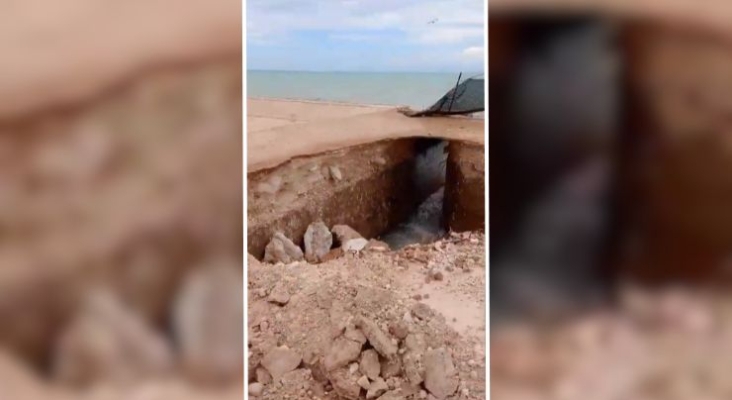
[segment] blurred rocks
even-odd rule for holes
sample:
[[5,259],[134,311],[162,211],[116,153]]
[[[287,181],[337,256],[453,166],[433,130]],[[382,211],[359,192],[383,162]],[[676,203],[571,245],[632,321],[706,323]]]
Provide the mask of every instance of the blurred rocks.
[[347,225],[340,224],[332,226],[332,231],[336,239],[336,244],[344,245],[348,241],[352,239],[356,239],[363,238],[361,234],[349,226]]
[[304,235],[305,258],[310,262],[321,262],[325,256],[329,253],[333,244],[333,236],[329,229],[321,220],[310,224],[307,229]]
[[126,306],[110,291],[100,288],[92,290],[86,297],[79,312],[62,334],[54,354],[53,365],[53,375],[56,380],[73,385],[87,385],[98,382],[110,382],[118,384],[129,384],[133,382],[167,375],[173,368],[173,355],[170,345],[166,339]]
[[281,232],[277,232],[273,236],[270,242],[265,249],[264,262],[273,263],[281,262],[284,263],[289,263],[295,261],[303,260],[303,251]]
[[240,381],[243,373],[242,353],[243,319],[243,307],[242,264],[232,259],[221,258],[210,260],[191,272],[186,278],[177,296],[172,316],[175,336],[181,353],[182,364],[189,378],[196,382],[213,383],[228,383]]

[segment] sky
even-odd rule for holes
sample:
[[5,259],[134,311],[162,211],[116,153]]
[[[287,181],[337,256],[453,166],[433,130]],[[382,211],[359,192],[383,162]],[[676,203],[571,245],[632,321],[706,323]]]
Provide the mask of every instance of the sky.
[[247,68],[254,70],[332,71],[343,71],[478,72],[483,71],[485,62],[484,0],[248,0],[246,4]]

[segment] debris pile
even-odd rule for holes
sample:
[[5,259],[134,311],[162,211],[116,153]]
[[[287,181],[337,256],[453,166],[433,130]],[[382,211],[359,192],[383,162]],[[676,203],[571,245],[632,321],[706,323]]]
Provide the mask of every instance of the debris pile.
[[[385,251],[390,249],[386,243],[376,240],[368,240],[352,228],[346,225],[335,225],[330,229],[321,221],[316,221],[308,226],[304,236],[304,251],[281,232],[276,232],[265,249],[264,262],[274,264],[279,263],[288,264],[294,262],[305,260],[311,263],[320,263],[340,257],[345,253],[357,253],[363,250]],[[338,247],[333,248],[336,243]]]
[[[483,337],[464,336],[454,330],[444,316],[425,303],[416,301],[400,283],[400,274],[420,275],[428,273],[427,264],[439,270],[445,280],[464,275],[463,270],[481,266],[485,259],[464,259],[461,254],[477,254],[483,251],[482,233],[452,234],[448,239],[429,245],[410,246],[398,252],[368,251],[359,254],[344,252],[339,260],[325,260],[315,269],[303,260],[266,266],[250,257],[248,275],[249,295],[248,343],[249,395],[259,399],[379,399],[383,400],[412,399],[485,399],[485,353]],[[363,238],[347,226],[338,225],[333,228],[335,243],[341,246]],[[442,261],[453,260],[450,270]],[[321,229],[317,222],[307,229]],[[423,283],[425,278],[414,278]],[[422,268],[420,258],[426,262]]]

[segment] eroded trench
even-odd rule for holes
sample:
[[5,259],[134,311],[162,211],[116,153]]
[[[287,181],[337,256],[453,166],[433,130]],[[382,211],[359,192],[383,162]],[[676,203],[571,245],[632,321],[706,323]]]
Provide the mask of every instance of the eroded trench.
[[250,173],[248,177],[248,252],[261,260],[265,252],[265,248],[276,232],[280,232],[301,246],[307,226],[319,220],[329,227],[336,225],[348,225],[367,239],[376,239],[387,243],[392,251],[414,243],[427,243],[437,240],[449,231],[481,230],[484,226],[484,152],[483,145],[458,141],[448,141],[436,138],[408,138],[381,141],[310,156],[295,158],[275,168]]
[[554,317],[596,305],[613,305],[620,281],[651,287],[679,284],[729,282],[726,270],[732,246],[730,227],[730,178],[721,172],[730,168],[728,124],[729,102],[718,95],[731,86],[728,72],[732,62],[729,40],[694,28],[645,19],[617,21],[593,15],[574,15],[564,18],[525,15],[492,15],[489,27],[491,116],[490,120],[491,222],[491,318],[517,314]]

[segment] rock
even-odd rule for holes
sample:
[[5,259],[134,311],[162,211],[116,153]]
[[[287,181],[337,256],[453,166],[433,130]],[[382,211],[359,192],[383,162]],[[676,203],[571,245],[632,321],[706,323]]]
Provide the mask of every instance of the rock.
[[290,298],[290,295],[286,286],[282,282],[278,282],[275,286],[270,293],[267,300],[270,302],[275,303],[280,305],[284,305],[288,303]]
[[304,235],[305,253],[305,258],[310,262],[321,262],[331,249],[333,241],[333,237],[330,231],[322,221],[318,221],[309,225]]
[[423,334],[419,333],[414,333],[408,335],[404,341],[404,345],[410,352],[421,355],[427,348],[426,340]]
[[286,264],[291,262],[303,260],[303,251],[281,232],[276,232],[269,243],[265,248],[265,253],[263,261],[269,263],[276,263],[281,262]]
[[442,281],[444,278],[443,273],[440,271],[436,270],[430,272],[431,279],[435,281]]
[[431,350],[426,353],[423,360],[425,371],[425,378],[424,383],[427,390],[438,399],[442,400],[451,395],[457,390],[458,385],[458,381],[455,368],[450,354],[443,348]]
[[386,334],[373,322],[365,318],[362,317],[357,320],[357,325],[363,332],[369,342],[378,353],[387,358],[392,358],[397,352],[397,348]]
[[376,351],[372,349],[368,349],[361,354],[360,363],[360,371],[372,380],[376,379],[380,374],[381,370],[381,366],[379,362],[378,355]]
[[195,269],[186,277],[176,297],[173,307],[172,323],[174,335],[179,348],[182,366],[188,378],[194,381],[202,382],[230,383],[240,381],[244,368],[241,356],[244,352],[242,341],[243,333],[243,294],[242,271],[240,264],[233,260],[213,260],[205,265]]
[[272,378],[268,371],[265,369],[261,367],[257,367],[255,373],[257,383],[258,382],[264,385],[272,382]]
[[249,395],[257,397],[261,395],[263,391],[264,387],[262,383],[257,382],[253,382],[255,383],[250,383],[248,386],[248,391]]
[[356,341],[351,340],[342,336],[337,338],[336,338],[328,350],[322,362],[326,372],[329,372],[347,365],[351,362],[357,360],[362,348],[362,344]]
[[335,236],[337,244],[343,245],[348,241],[354,239],[363,239],[362,235],[348,225],[344,225],[333,225],[332,231]]
[[347,369],[342,368],[334,371],[329,374],[329,378],[334,390],[339,396],[352,400],[358,400],[360,396],[361,388],[354,377],[350,375]]
[[361,344],[361,345],[365,344],[367,340],[365,336],[359,329],[352,327],[347,327],[344,333],[344,337],[353,341],[355,341]]
[[428,320],[432,315],[432,311],[429,306],[423,303],[417,303],[412,306],[411,311],[412,315],[422,320]]
[[168,374],[173,368],[173,357],[170,345],[161,334],[153,330],[140,315],[127,308],[110,290],[96,289],[86,295],[79,313],[62,333],[54,353],[53,366],[54,378],[65,383],[75,385],[85,385],[97,382],[128,384],[134,381]]
[[409,328],[408,324],[403,321],[399,321],[390,323],[389,328],[389,332],[395,337],[400,340],[405,339],[409,333]]
[[360,366],[356,363],[353,363],[349,365],[349,372],[350,374],[354,374],[358,371],[359,367]]
[[270,373],[274,382],[276,382],[286,373],[295,370],[302,360],[300,354],[284,346],[271,349],[264,357],[261,362],[262,366]]
[[324,383],[328,381],[327,375],[324,367],[322,363],[319,358],[317,358],[311,361],[304,361],[306,368],[310,370],[312,378],[317,382],[321,382]]
[[357,381],[357,383],[364,389],[368,390],[370,386],[370,382],[368,377],[365,375],[361,376]]
[[377,379],[373,381],[368,389],[366,399],[372,399],[380,395],[388,390],[388,386],[385,381],[381,378],[377,378]]
[[386,379],[399,375],[401,372],[402,364],[399,358],[395,357],[394,359],[389,360],[385,360],[381,362],[381,376]]
[[405,376],[411,385],[416,386],[420,384],[424,381],[424,377],[423,370],[417,361],[417,354],[409,353],[402,358],[403,368]]
[[342,174],[340,170],[337,166],[330,166],[329,169],[330,176],[335,180],[338,181],[342,180]]
[[360,238],[352,239],[345,242],[342,247],[343,251],[354,252],[359,252],[365,248],[368,243],[367,239]]

